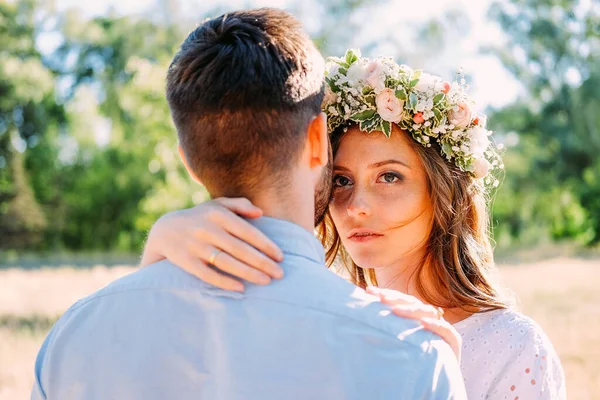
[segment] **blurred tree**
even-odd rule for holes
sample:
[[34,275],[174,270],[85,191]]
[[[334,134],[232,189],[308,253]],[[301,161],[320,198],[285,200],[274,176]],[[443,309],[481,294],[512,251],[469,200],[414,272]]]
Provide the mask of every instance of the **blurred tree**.
[[[188,180],[166,180],[173,175],[181,174],[182,168],[176,158],[176,137],[164,95],[164,79],[166,70],[181,36],[174,28],[157,24],[147,20],[129,17],[102,16],[86,22],[75,9],[62,15],[59,26],[65,40],[49,58],[49,64],[66,79],[63,87],[70,127],[70,135],[73,151],[65,156],[65,200],[68,206],[65,216],[67,222],[63,231],[63,241],[70,248],[87,248],[137,250],[144,238],[145,232],[159,215],[173,208],[192,205],[191,194],[199,189]],[[153,208],[145,205],[158,195],[176,200]],[[164,186],[169,189],[161,191],[157,189]]]
[[[37,36],[41,13],[36,0],[26,0],[13,3],[2,0],[0,4],[0,239],[0,247],[28,246],[38,243],[46,226],[46,220],[32,190],[30,177],[35,177],[25,165],[29,160],[29,152],[23,154],[28,147],[39,157],[35,164],[40,168],[44,168],[51,164],[55,152],[54,141],[58,128],[64,122],[62,107],[54,101],[54,74],[46,68],[35,42]],[[43,197],[50,198],[54,194],[43,191]],[[33,180],[34,188],[39,182],[36,176]]]
[[[599,192],[600,115],[597,111],[600,107],[600,61],[597,56],[600,52],[600,3],[574,0],[512,0],[493,3],[488,14],[502,25],[508,37],[507,43],[500,48],[494,49],[506,66],[526,88],[528,95],[516,104],[495,114],[491,120],[491,126],[505,132],[518,132],[521,137],[521,146],[510,151],[521,154],[519,166],[508,163],[507,185],[500,192],[511,192],[515,199],[520,198],[510,210],[505,207],[495,215],[501,220],[513,221],[511,229],[524,224],[546,224],[553,239],[576,238],[593,242],[600,242],[600,211],[597,199]],[[536,218],[523,220],[519,215],[526,203],[535,208]],[[525,175],[514,176],[511,167],[520,168],[527,164]]]

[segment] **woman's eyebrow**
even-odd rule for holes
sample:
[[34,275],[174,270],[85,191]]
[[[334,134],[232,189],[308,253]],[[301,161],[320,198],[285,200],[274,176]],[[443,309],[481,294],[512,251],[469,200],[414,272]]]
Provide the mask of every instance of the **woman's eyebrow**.
[[401,161],[392,159],[388,159],[390,160],[387,160],[371,164],[370,166],[369,164],[369,168],[378,168],[385,165],[392,164],[397,164],[405,166],[407,168],[411,169],[411,167],[405,163]]
[[340,165],[334,165],[333,168],[334,170],[338,170],[350,172],[350,169]]

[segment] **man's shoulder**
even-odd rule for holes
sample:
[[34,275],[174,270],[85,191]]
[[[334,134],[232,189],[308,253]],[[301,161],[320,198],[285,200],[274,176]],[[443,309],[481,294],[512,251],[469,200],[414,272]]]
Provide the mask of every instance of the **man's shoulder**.
[[130,295],[141,298],[155,295],[157,292],[172,293],[179,291],[194,291],[219,290],[194,277],[167,260],[163,260],[139,269],[112,282],[83,298],[78,301],[70,307],[66,314],[71,313],[76,310],[83,307],[108,301],[112,301],[115,297],[119,297],[125,295]]
[[[355,334],[376,333],[389,338],[391,344],[401,342],[405,345],[416,346],[426,352],[439,337],[423,329],[421,325],[414,320],[399,317],[391,313],[389,306],[384,305],[374,296],[344,279],[324,266],[314,268],[304,265],[294,269],[286,269],[286,277],[280,281],[275,281],[268,287],[261,288],[257,287],[248,292],[248,296],[274,302],[284,301],[299,309],[309,317],[311,313],[328,314],[331,318],[353,325]],[[289,261],[303,264],[313,263],[312,261],[298,259]]]
[[[157,294],[164,298],[179,297],[188,294],[198,298],[209,296],[216,301],[226,302],[225,307],[239,307],[238,302],[230,302],[231,299],[241,300],[260,301],[264,304],[284,304],[286,312],[296,315],[300,318],[309,319],[316,313],[354,328],[354,334],[376,334],[387,338],[386,342],[392,346],[396,343],[402,343],[402,347],[419,347],[424,352],[433,351],[433,346],[439,338],[421,327],[416,321],[399,317],[391,313],[389,307],[380,303],[376,297],[367,293],[326,268],[311,260],[291,258],[290,262],[295,264],[293,268],[285,268],[285,277],[266,286],[247,285],[245,293],[228,292],[205,283],[168,261],[164,260],[142,268],[111,283],[74,304],[65,316],[75,314],[78,309],[117,302],[122,308],[135,307],[135,304],[145,304],[145,299],[156,298]],[[126,297],[137,300],[132,302],[123,300]]]

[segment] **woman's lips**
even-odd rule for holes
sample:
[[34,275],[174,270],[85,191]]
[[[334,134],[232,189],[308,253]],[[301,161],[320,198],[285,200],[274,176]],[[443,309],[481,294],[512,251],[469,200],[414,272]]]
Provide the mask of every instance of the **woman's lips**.
[[384,236],[384,235],[372,230],[368,229],[352,229],[348,235],[348,239],[354,242],[360,243],[369,242],[375,240]]

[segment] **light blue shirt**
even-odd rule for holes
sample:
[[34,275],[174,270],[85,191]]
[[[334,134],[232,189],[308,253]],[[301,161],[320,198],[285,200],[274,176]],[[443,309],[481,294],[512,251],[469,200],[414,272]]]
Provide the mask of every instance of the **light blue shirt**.
[[325,268],[323,247],[311,233],[292,223],[265,217],[251,222],[278,244],[285,254],[284,269],[286,277],[267,286],[246,285],[246,292],[242,294],[226,292],[204,283],[167,261],[158,262],[120,279],[76,303],[57,322],[43,344],[36,361],[32,399],[70,400],[117,399],[287,400],[294,399],[329,400],[370,399],[466,399],[464,385],[457,361],[450,348],[438,337],[421,329],[417,323],[393,315],[375,299]]

